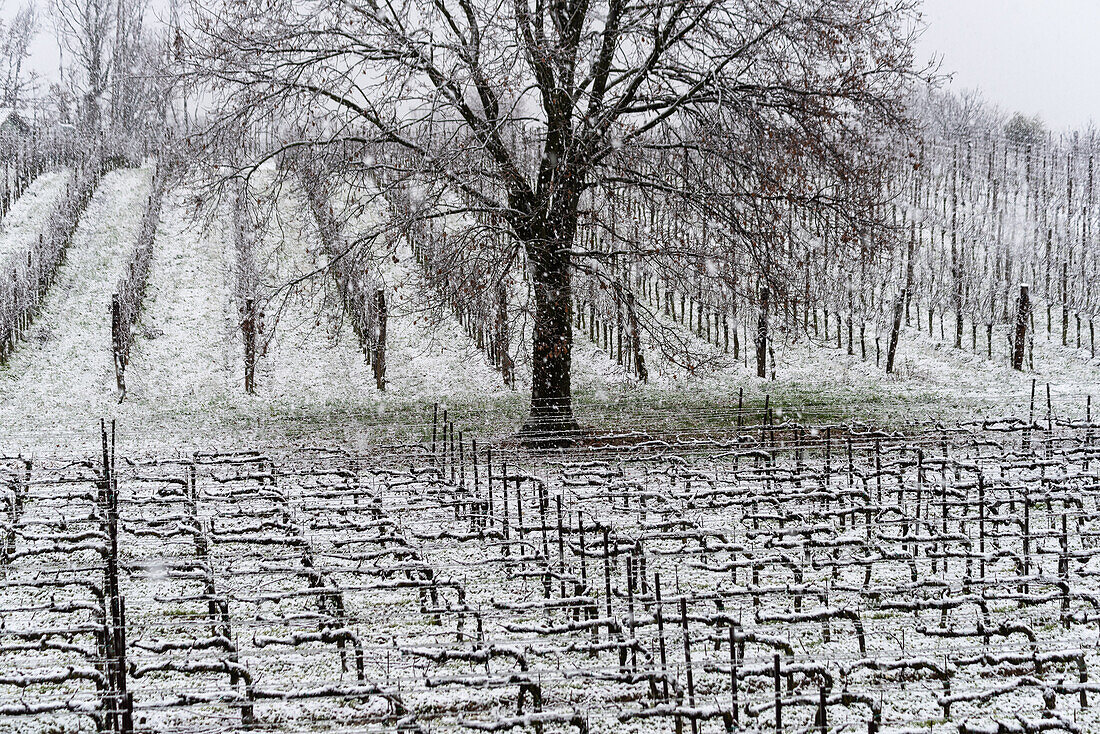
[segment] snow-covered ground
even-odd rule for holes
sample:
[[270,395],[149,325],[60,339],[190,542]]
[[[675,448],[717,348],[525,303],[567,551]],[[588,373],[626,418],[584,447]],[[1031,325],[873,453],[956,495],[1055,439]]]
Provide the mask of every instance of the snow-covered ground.
[[51,289],[25,343],[21,344],[0,372],[0,420],[8,450],[27,448],[46,449],[68,447],[64,437],[73,426],[90,425],[112,412],[117,395],[111,348],[110,299],[137,237],[151,176],[147,170],[124,170],[110,173],[102,180],[76,230],[58,278]]
[[[740,632],[752,636],[740,664],[742,715],[770,728],[771,674],[776,649],[790,666],[805,706],[788,703],[788,723],[810,726],[819,677],[868,698],[830,703],[830,722],[865,728],[872,702],[881,707],[885,732],[956,732],[959,720],[984,726],[1014,710],[1038,722],[1043,715],[1043,687],[1054,692],[1058,711],[1077,719],[1081,732],[1098,727],[1094,708],[1081,708],[1074,685],[1077,658],[1095,667],[1094,470],[1089,429],[1064,427],[1057,461],[1045,463],[1018,458],[1045,455],[1044,434],[952,436],[952,461],[939,461],[948,433],[926,431],[887,446],[885,465],[876,461],[877,441],[856,434],[833,434],[830,460],[811,432],[807,449],[791,447],[795,428],[780,429],[780,448],[767,445],[766,433],[730,434],[742,389],[745,421],[756,423],[766,394],[779,419],[819,423],[862,417],[882,426],[1028,413],[1033,381],[1038,385],[1035,413],[1046,416],[1046,383],[1057,419],[1084,417],[1084,399],[1100,377],[1087,349],[1064,348],[1041,327],[1035,339],[1035,371],[1016,373],[1004,363],[905,329],[892,377],[873,361],[803,339],[776,342],[776,380],[753,377],[753,367],[731,362],[689,377],[649,346],[649,384],[640,384],[582,334],[575,334],[574,387],[581,420],[606,431],[659,431],[666,438],[724,429],[725,441],[546,459],[495,446],[491,511],[485,443],[510,436],[523,418],[530,375],[522,365],[516,391],[509,388],[450,315],[437,322],[419,307],[425,286],[408,254],[399,252],[383,273],[389,303],[387,391],[380,393],[353,333],[323,280],[279,288],[325,265],[313,223],[291,189],[278,201],[280,226],[258,244],[269,295],[256,395],[245,395],[237,306],[233,299],[233,238],[226,231],[226,216],[204,225],[188,187],[168,195],[154,248],[152,275],[128,368],[126,399],[119,405],[110,357],[109,297],[137,235],[149,171],[119,171],[105,177],[81,222],[31,338],[0,368],[0,455],[34,456],[28,485],[20,462],[0,460],[0,498],[20,493],[24,503],[0,502],[0,545],[12,549],[0,637],[46,625],[58,647],[0,649],[17,675],[60,675],[64,683],[23,687],[0,668],[0,698],[97,706],[93,644],[101,600],[80,584],[89,568],[98,574],[105,552],[92,466],[66,459],[96,455],[99,417],[116,419],[121,472],[122,589],[127,605],[132,690],[147,731],[199,725],[234,731],[250,713],[274,731],[301,731],[317,725],[392,726],[409,714],[433,731],[464,731],[461,721],[487,724],[516,715],[519,682],[537,684],[546,713],[580,712],[591,731],[659,732],[673,727],[673,709],[652,719],[629,719],[652,702],[646,680],[619,677],[621,665],[653,670],[660,639],[651,587],[659,570],[667,601],[664,612],[674,694],[687,685],[680,618],[674,606],[682,595],[688,607],[698,713],[727,705],[729,651],[717,644],[735,609]],[[424,456],[434,404],[445,407],[464,433],[465,463],[457,467]],[[271,456],[193,457],[193,451],[266,449]],[[35,720],[66,731],[89,723],[73,714]],[[356,455],[288,446],[355,446]],[[630,588],[625,557],[648,584]],[[48,568],[58,586],[36,586],[38,572]],[[601,544],[605,527],[614,559],[603,565]],[[845,442],[856,435],[855,463],[848,469]],[[471,461],[469,439],[480,441],[477,471]],[[1024,531],[1020,502],[1028,502],[1032,526]],[[949,668],[951,691],[936,676]]]
[[[728,412],[735,409],[740,388],[757,411],[766,393],[789,416],[815,421],[849,417],[898,426],[910,421],[953,421],[996,417],[1012,414],[1025,417],[1030,409],[1033,380],[1036,384],[1035,415],[1046,415],[1046,384],[1050,385],[1052,409],[1056,416],[1084,419],[1088,394],[1095,393],[1100,376],[1100,360],[1090,359],[1088,348],[1061,347],[1060,333],[1048,337],[1044,328],[1034,336],[1034,370],[1016,371],[1010,368],[1005,353],[1003,327],[996,330],[993,360],[985,357],[984,334],[979,335],[979,353],[971,351],[968,329],[963,350],[915,328],[903,328],[893,376],[885,373],[885,342],[882,338],[882,361],[876,366],[874,336],[868,332],[868,360],[861,359],[859,345],[848,356],[846,338],[842,349],[811,342],[803,337],[786,344],[776,343],[776,379],[758,379],[755,374],[754,352],[749,344],[749,365],[733,365],[696,377],[685,377],[682,372],[663,370],[656,378],[654,388],[684,395],[688,406],[697,405],[702,412]],[[637,390],[640,398],[647,390]]]
[[0,261],[4,260],[12,254],[23,251],[44,231],[47,219],[65,188],[73,179],[70,169],[62,168],[42,173],[13,204],[6,216],[0,222]]
[[[462,430],[489,439],[509,436],[523,420],[530,368],[520,360],[516,390],[510,389],[449,314],[441,320],[421,308],[423,283],[409,254],[400,252],[383,272],[389,307],[386,392],[381,393],[324,274],[291,291],[280,290],[267,306],[268,350],[259,360],[256,396],[243,393],[243,359],[236,304],[231,300],[234,253],[221,216],[207,226],[193,209],[197,191],[182,188],[170,193],[155,244],[153,271],[127,373],[128,398],[117,405],[109,354],[106,304],[137,230],[149,173],[128,171],[108,176],[90,207],[31,337],[0,372],[0,436],[5,450],[61,453],[90,451],[98,418],[117,418],[120,438],[147,453],[233,446],[243,441],[267,446],[328,440],[350,445],[427,435],[435,403],[447,408]],[[914,328],[904,328],[894,376],[874,362],[874,337],[869,330],[867,362],[836,347],[776,334],[776,380],[755,378],[755,367],[719,354],[726,364],[692,375],[661,357],[652,344],[644,345],[650,383],[640,384],[578,330],[573,342],[575,408],[583,422],[605,431],[691,432],[736,422],[738,395],[743,392],[745,421],[754,420],[767,395],[778,416],[817,421],[854,418],[897,427],[911,421],[966,419],[1028,413],[1033,379],[1037,382],[1036,415],[1045,415],[1048,382],[1055,416],[1084,417],[1086,397],[1100,378],[1100,364],[1085,348],[1061,347],[1058,331],[1049,338],[1038,317],[1033,371],[1015,372],[1005,363],[1003,327],[996,330],[994,361],[984,358],[984,334],[979,334],[979,354],[955,348]],[[260,244],[269,292],[324,265],[312,218],[289,188],[279,203],[281,226]],[[61,188],[64,172],[43,175],[4,222],[12,238],[33,236],[39,204]],[[678,326],[697,349],[705,343]]]
[[234,407],[240,380],[228,334],[230,327],[228,276],[232,256],[217,226],[208,231],[198,222],[191,198],[180,192],[167,197],[161,209],[161,219],[154,245],[152,273],[137,330],[137,337],[126,373],[128,394],[125,402],[110,413],[118,416],[121,433],[128,437],[135,428],[159,427],[169,434],[183,421],[200,436],[218,430],[225,411]]
[[[727,731],[718,714],[736,705],[747,731],[773,731],[775,695],[782,696],[784,732],[810,732],[821,690],[826,690],[830,730],[889,732],[955,734],[964,722],[980,733],[1017,720],[1076,722],[1077,732],[1097,731],[1100,709],[1095,706],[1097,551],[1095,443],[1089,427],[1028,431],[927,432],[894,440],[850,433],[808,436],[727,430],[724,442],[687,442],[539,457],[497,450],[457,465],[414,446],[377,447],[364,456],[320,448],[138,462],[119,454],[118,587],[126,602],[127,657],[138,732],[171,731],[395,731],[467,732],[505,720],[537,731],[535,714],[580,719],[588,732],[668,732],[678,716],[703,715],[702,733]],[[27,475],[19,462],[0,461],[0,492],[18,493],[21,503],[1,508],[4,585],[0,598],[0,712],[0,732],[81,731],[104,700],[95,687],[97,619],[116,617],[93,592],[109,557],[110,524],[98,510],[94,467],[37,460]],[[730,676],[730,636],[739,641],[736,676]],[[558,721],[545,732],[584,731],[576,722]],[[772,678],[777,658],[783,672],[778,692]]]
[[[403,431],[420,433],[435,401],[479,402],[493,395],[516,401],[522,396],[508,389],[453,321],[431,326],[416,306],[415,277],[408,277],[410,263],[397,263],[390,278],[387,391],[380,394],[353,332],[322,278],[313,278],[295,290],[278,290],[266,306],[267,351],[258,358],[256,395],[243,393],[243,352],[236,305],[232,299],[234,255],[224,216],[207,223],[195,208],[195,191],[180,189],[167,195],[155,243],[152,272],[126,373],[127,397],[118,405],[109,350],[109,319],[91,304],[108,300],[122,261],[136,236],[145,187],[119,181],[139,174],[116,174],[106,179],[85,217],[48,308],[36,323],[36,334],[49,335],[61,328],[63,349],[51,349],[49,342],[24,344],[4,372],[4,421],[0,438],[11,450],[56,453],[91,451],[99,418],[116,419],[119,440],[146,453],[231,447],[243,441],[269,445],[322,440],[352,442],[392,419]],[[282,228],[259,245],[270,290],[324,265],[312,222],[289,191],[279,203]],[[70,311],[82,318],[63,318]]]

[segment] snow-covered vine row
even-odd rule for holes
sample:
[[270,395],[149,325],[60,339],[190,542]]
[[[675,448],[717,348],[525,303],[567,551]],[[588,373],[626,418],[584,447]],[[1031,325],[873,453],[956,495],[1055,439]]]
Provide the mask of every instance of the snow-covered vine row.
[[128,262],[127,269],[119,281],[112,299],[111,309],[112,331],[112,349],[114,357],[116,380],[121,396],[125,395],[125,371],[135,336],[133,330],[139,316],[151,269],[153,256],[153,245],[160,217],[160,210],[167,186],[167,167],[159,164],[154,171],[151,191],[147,199],[139,234]]
[[3,266],[3,272],[10,272],[13,277],[0,280],[0,359],[6,358],[16,346],[34,317],[54,278],[79,219],[104,172],[104,166],[97,161],[84,160],[76,169],[71,181],[49,215],[45,229],[26,251],[11,253]]
[[323,172],[314,161],[299,156],[295,163],[310,211],[316,224],[336,285],[345,312],[348,316],[366,359],[372,367],[378,389],[386,389],[386,333],[387,305],[381,281],[361,249],[344,237],[342,224],[334,214]]

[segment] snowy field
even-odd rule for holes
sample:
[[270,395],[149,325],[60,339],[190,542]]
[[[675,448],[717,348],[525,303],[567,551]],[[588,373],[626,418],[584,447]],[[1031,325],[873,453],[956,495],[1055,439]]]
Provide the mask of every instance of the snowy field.
[[[140,223],[140,206],[148,189],[148,171],[121,171],[109,175],[92,201],[32,334],[0,372],[0,438],[7,451],[66,455],[93,452],[98,418],[117,418],[120,441],[137,455],[231,448],[240,444],[280,446],[321,438],[345,445],[427,436],[434,403],[448,408],[462,430],[488,439],[505,437],[523,421],[530,372],[521,359],[515,389],[510,389],[452,317],[424,311],[418,289],[426,288],[408,252],[388,267],[385,279],[390,306],[387,390],[380,394],[337,301],[314,279],[296,290],[274,292],[276,286],[324,265],[310,215],[290,194],[280,204],[280,238],[266,245],[264,260],[273,294],[268,308],[268,347],[258,362],[257,395],[244,395],[242,346],[232,291],[232,247],[223,216],[208,224],[194,207],[194,192],[178,187],[169,193],[155,243],[152,274],[127,375],[128,397],[118,405],[110,364],[109,298]],[[650,374],[648,384],[639,382],[579,331],[575,335],[573,391],[579,417],[597,431],[689,435],[736,424],[740,396],[744,422],[760,421],[766,396],[776,414],[810,422],[857,419],[898,429],[916,422],[1028,415],[1035,380],[1035,414],[1044,412],[1048,383],[1055,416],[1083,419],[1089,393],[1100,379],[1100,364],[1087,345],[1062,347],[1056,332],[1048,336],[1038,319],[1032,371],[1019,373],[1008,367],[1002,326],[994,336],[994,359],[986,359],[985,348],[959,350],[917,328],[918,314],[903,331],[894,376],[877,367],[872,336],[867,360],[821,341],[777,333],[775,379],[757,379],[743,343],[741,361],[683,329],[685,337],[714,352],[715,366],[693,376],[665,360],[652,345],[643,345]],[[45,174],[18,203],[7,219],[0,244],[29,237],[41,226],[38,202],[60,187],[64,173]]]
[[45,229],[47,219],[64,189],[71,181],[71,172],[66,169],[60,169],[47,172],[39,176],[13,204],[11,209],[0,223],[0,257],[5,259],[13,253],[23,251],[31,240]]
[[[57,280],[48,295],[28,339],[0,371],[0,417],[11,434],[6,442],[9,451],[19,451],[17,436],[37,433],[42,436],[70,422],[93,422],[116,402],[111,350],[111,296],[139,230],[143,203],[148,193],[149,176],[147,171],[128,170],[109,173],[102,181],[73,236]],[[12,224],[8,237],[16,238],[42,221],[29,217]]]
[[[120,454],[105,476],[100,465],[7,461],[2,482],[11,508],[4,518],[4,627],[0,634],[0,731],[93,731],[93,716],[118,710],[133,718],[135,731],[499,731],[522,725],[545,731],[770,731],[820,731],[822,714],[828,731],[971,732],[1095,731],[1098,693],[1094,626],[1100,604],[1097,558],[1097,449],[1091,430],[1052,422],[1042,430],[1014,424],[900,436],[785,426],[730,431],[721,441],[645,445],[539,458],[502,451],[453,453],[447,443],[390,445],[365,456],[319,448],[267,454],[242,452],[137,463]],[[107,607],[92,578],[118,590],[126,608]],[[108,678],[121,665],[129,671],[123,696]],[[112,624],[125,630],[124,645],[110,635]]]
[[[1096,178],[1100,139],[1085,113],[1091,79],[1053,103],[1032,94],[1075,86],[1087,11],[990,0],[646,0],[642,2],[293,2],[28,0],[0,21],[0,734],[1100,734],[1100,383],[1100,208]],[[971,72],[965,58],[991,59],[995,62],[997,82]],[[943,9],[983,5],[952,31]]]
[[[454,319],[419,309],[425,284],[412,257],[401,253],[384,272],[389,317],[387,390],[380,392],[337,300],[314,282],[287,291],[277,286],[325,266],[314,221],[290,190],[278,201],[279,232],[258,243],[268,297],[255,395],[245,395],[232,244],[224,217],[203,218],[188,187],[169,191],[154,247],[153,270],[127,372],[127,396],[119,403],[111,362],[109,299],[137,235],[151,172],[140,168],[106,175],[89,205],[32,333],[0,371],[0,610],[0,732],[96,731],[131,716],[134,731],[583,731],[775,731],[826,731],[957,732],[1091,731],[1099,727],[1094,626],[1100,598],[1095,556],[1097,461],[1087,396],[1100,374],[1088,347],[1062,347],[1057,335],[1035,334],[1034,370],[1024,373],[911,328],[904,330],[895,376],[843,349],[802,338],[776,342],[776,379],[762,379],[715,347],[716,367],[691,377],[649,352],[650,382],[641,384],[582,334],[576,334],[574,386],[581,420],[613,438],[585,452],[547,456],[517,451],[511,437],[523,417],[530,370],[521,364],[512,390]],[[33,202],[61,186],[62,172],[38,180],[6,221],[8,238],[34,236]],[[99,418],[116,421],[115,458],[104,468]]]

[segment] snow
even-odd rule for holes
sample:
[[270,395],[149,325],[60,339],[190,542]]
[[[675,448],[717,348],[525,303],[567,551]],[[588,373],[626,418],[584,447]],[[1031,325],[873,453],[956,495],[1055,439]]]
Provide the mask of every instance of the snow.
[[5,424],[9,446],[22,438],[36,437],[51,441],[50,430],[65,430],[80,421],[89,426],[110,412],[117,398],[111,349],[110,305],[112,293],[139,231],[143,204],[148,193],[150,174],[144,170],[115,171],[104,177],[74,235],[58,279],[46,299],[41,313],[32,327],[28,342],[20,346],[0,372],[0,420]]
[[[99,418],[117,419],[120,440],[145,454],[226,448],[242,441],[270,445],[317,439],[354,442],[378,435],[376,427],[395,417],[418,435],[432,402],[480,401],[489,394],[520,402],[521,395],[506,388],[485,358],[452,320],[433,326],[416,305],[418,284],[411,261],[395,263],[387,276],[390,309],[387,390],[379,395],[371,372],[340,309],[316,278],[295,292],[279,291],[267,305],[270,345],[258,361],[257,395],[243,394],[243,357],[236,305],[232,298],[232,241],[227,232],[228,216],[217,216],[209,227],[201,224],[202,212],[195,209],[197,191],[181,189],[168,193],[155,243],[152,272],[127,373],[127,397],[118,405],[109,350],[109,312],[94,305],[107,302],[129,248],[136,239],[142,203],[148,187],[148,171],[112,173],[101,186],[84,219],[47,308],[33,328],[49,342],[22,345],[4,372],[0,436],[11,449],[51,454],[91,451]],[[285,192],[278,206],[285,225],[280,235],[260,243],[270,285],[308,273],[323,265],[312,220],[292,192]],[[66,313],[82,314],[78,319],[63,318]]]
[[67,184],[72,181],[72,172],[67,169],[58,169],[42,173],[13,204],[7,215],[0,222],[0,261],[5,260],[14,253],[22,252],[44,231],[47,219]]
[[[522,421],[530,379],[525,330],[516,334],[517,387],[511,391],[449,313],[440,318],[421,309],[424,284],[409,253],[399,251],[382,273],[390,306],[387,389],[381,394],[329,287],[316,278],[268,303],[269,350],[260,358],[256,397],[242,394],[243,365],[236,307],[231,296],[233,255],[224,212],[205,227],[193,203],[204,194],[183,185],[170,193],[154,251],[154,268],[127,377],[128,398],[117,406],[107,347],[106,303],[139,219],[149,171],[113,173],[99,190],[45,310],[32,327],[33,336],[0,373],[0,435],[7,450],[84,454],[94,448],[94,429],[99,417],[117,418],[121,439],[143,454],[233,446],[241,442],[275,446],[315,439],[362,446],[386,438],[424,436],[436,402],[459,420],[459,429],[488,438],[508,436]],[[772,407],[796,419],[860,418],[893,427],[916,421],[1027,415],[1033,379],[1038,383],[1036,414],[1045,415],[1045,385],[1050,382],[1054,415],[1082,419],[1087,395],[1100,378],[1100,364],[1085,348],[1061,347],[1057,331],[1049,339],[1038,317],[1034,371],[1016,372],[1007,367],[1002,326],[994,333],[995,360],[984,359],[984,334],[979,335],[979,354],[958,350],[914,328],[921,316],[914,311],[914,327],[903,328],[895,376],[874,365],[874,327],[868,333],[868,362],[835,347],[787,335],[775,324],[776,379],[757,379],[753,369],[708,345],[682,325],[672,325],[695,349],[710,350],[718,366],[691,376],[661,356],[652,343],[642,344],[651,380],[642,385],[588,339],[581,329],[574,329],[573,398],[581,421],[600,429],[689,433],[735,422],[738,393],[744,391],[744,420],[759,413],[766,394]],[[262,243],[268,290],[324,265],[312,218],[290,186],[279,201],[281,229]],[[0,246],[32,238],[67,172],[44,174],[18,202],[5,223]],[[513,290],[511,308],[521,323],[530,324],[528,285],[521,279]],[[352,225],[351,236],[377,221],[368,213]],[[752,344],[742,336],[743,359],[752,360]]]
[[[437,732],[514,725],[569,730],[578,711],[593,731],[666,732],[674,714],[714,717],[728,699],[728,653],[697,637],[701,620],[739,619],[751,653],[741,664],[744,704],[769,726],[771,650],[790,648],[787,669],[843,676],[864,699],[844,704],[830,692],[831,722],[863,722],[878,693],[887,731],[955,731],[962,720],[980,732],[1013,711],[1038,722],[1042,685],[1072,686],[1075,674],[1063,656],[1083,652],[1092,670],[1096,663],[1090,611],[1092,517],[1075,543],[1075,612],[1083,616],[1066,631],[1057,623],[1056,534],[1035,532],[1034,596],[1011,608],[1015,534],[994,536],[1003,553],[989,553],[987,590],[1009,595],[993,604],[962,584],[963,560],[952,559],[952,573],[910,581],[909,544],[930,544],[928,530],[914,521],[908,535],[890,534],[915,500],[911,464],[905,498],[887,489],[873,541],[814,497],[818,478],[776,496],[767,474],[751,464],[769,457],[768,448],[745,444],[739,470],[730,468],[737,441],[712,451],[688,440],[735,421],[738,390],[746,390],[745,418],[757,423],[764,395],[781,418],[828,422],[858,416],[893,428],[921,421],[1025,414],[1037,380],[1036,417],[1045,417],[1048,380],[1056,417],[1082,420],[1084,397],[1100,377],[1100,362],[1040,330],[1035,339],[1035,372],[1016,373],[1005,365],[905,329],[894,376],[846,351],[777,333],[777,378],[761,380],[722,353],[713,371],[688,377],[648,346],[649,384],[640,384],[577,330],[574,354],[576,401],[581,419],[610,430],[648,429],[660,434],[643,452],[584,454],[585,461],[497,453],[496,512],[501,513],[500,460],[509,461],[511,555],[502,556],[503,532],[459,516],[473,478],[468,463],[455,480],[423,456],[435,402],[482,444],[512,434],[524,413],[530,366],[521,361],[517,391],[509,388],[448,313],[440,322],[419,308],[425,286],[410,255],[401,251],[382,273],[390,306],[387,390],[381,394],[333,295],[316,281],[265,301],[268,347],[260,358],[257,395],[245,395],[237,306],[232,295],[234,253],[224,211],[203,227],[193,206],[202,192],[183,185],[168,194],[155,244],[153,271],[127,373],[128,395],[116,403],[107,303],[138,233],[150,171],[109,173],[94,196],[33,332],[0,373],[0,454],[33,453],[35,495],[18,524],[17,552],[70,532],[73,563],[97,563],[104,535],[94,521],[90,476],[71,484],[75,499],[51,492],[88,468],[65,466],[66,459],[96,454],[98,418],[116,418],[122,473],[124,560],[133,689],[149,728],[240,725],[240,699],[227,706],[231,669],[250,672],[262,722],[289,732],[328,722],[385,721],[395,692]],[[592,660],[583,647],[605,614],[600,560],[588,555],[589,586],[544,600],[539,563],[542,526],[535,494],[542,485],[563,498],[566,523],[611,524],[614,547],[625,552],[643,537],[648,570],[664,577],[670,651],[681,654],[674,603],[690,594],[697,701],[642,709],[643,685],[618,682],[614,653]],[[314,225],[293,188],[277,201],[281,228],[259,242],[266,290],[324,266]],[[269,484],[267,459],[200,467],[194,510],[180,494],[189,460],[192,451],[266,449],[281,468]],[[1016,631],[981,643],[982,602],[999,622],[1026,625],[1038,636],[1037,654],[1049,670],[1043,680],[1010,672],[1033,650]],[[9,629],[36,624],[29,611],[50,593],[25,587],[0,591]],[[201,625],[207,571],[217,594],[230,599],[231,635]],[[48,651],[12,674],[14,683],[85,662]],[[1059,473],[1017,465],[994,493],[1059,481]],[[829,577],[830,558],[865,559],[882,552],[865,593],[861,570]],[[839,491],[836,508],[861,500],[873,467],[864,445],[851,490]],[[317,608],[316,574],[342,589],[343,620]],[[59,551],[10,560],[5,578],[69,560]],[[809,724],[816,696],[805,686],[787,702],[789,721]],[[646,650],[654,647],[653,608],[639,599],[632,618]],[[514,711],[520,681],[544,691],[545,712]],[[419,592],[430,573],[449,611],[437,625]],[[953,549],[974,548],[973,512],[949,533]],[[1057,703],[1088,731],[1096,716],[1064,692]],[[772,504],[723,504],[729,497],[773,499],[795,513],[777,528]],[[54,613],[60,626],[88,620],[90,600],[73,595],[74,612]],[[94,687],[69,680],[72,706],[94,706]],[[627,626],[621,564],[616,564],[614,618]],[[959,641],[931,634],[946,603]],[[1033,523],[1053,522],[1057,500],[1034,500]],[[1002,496],[988,508],[998,531],[1013,527]],[[573,621],[568,608],[592,600],[600,606],[595,620]],[[288,450],[294,445],[358,448],[359,461],[334,452]],[[566,580],[576,579],[578,553],[568,539]],[[749,584],[749,554],[763,565],[760,584]],[[935,676],[952,655],[950,694]],[[345,664],[364,649],[365,680]],[[472,636],[475,609],[484,622],[485,645]],[[521,527],[514,504],[522,486],[526,515]],[[463,638],[452,627],[458,607],[465,616]],[[670,671],[683,686],[684,666],[676,656]],[[74,716],[37,718],[73,728]],[[973,493],[974,482],[963,476],[953,490]],[[209,541],[210,555],[199,564],[199,537]],[[1092,480],[1075,468],[1065,470],[1074,483]],[[793,592],[804,591],[804,609],[792,610]],[[170,706],[183,694],[205,703]],[[516,309],[524,303],[522,282],[513,293]],[[230,642],[239,656],[231,666],[224,652]],[[868,650],[860,653],[855,613]],[[940,718],[951,701],[952,722]]]
[[[387,696],[397,695],[421,725],[443,733],[496,722],[549,723],[578,712],[594,731],[667,732],[673,715],[717,716],[729,702],[729,652],[722,642],[732,621],[746,651],[737,664],[743,725],[767,729],[773,716],[771,674],[776,651],[798,687],[784,694],[784,719],[799,732],[811,722],[821,676],[827,676],[830,725],[864,728],[873,708],[882,710],[883,732],[954,732],[964,720],[980,730],[991,720],[1043,716],[1045,690],[1057,690],[1057,712],[1091,732],[1098,710],[1079,706],[1075,660],[1083,655],[1094,668],[1095,518],[1085,516],[1081,533],[1070,536],[1071,625],[1062,626],[1058,535],[1046,526],[1060,516],[1059,502],[1031,495],[1031,575],[1019,576],[1022,535],[1007,502],[1021,502],[1020,486],[1083,487],[1095,481],[1080,451],[1055,449],[1056,468],[1030,462],[1019,429],[1011,437],[990,433],[951,439],[951,464],[927,463],[919,481],[910,438],[886,443],[882,499],[877,499],[876,454],[861,440],[851,476],[835,457],[825,483],[821,450],[806,451],[797,470],[789,444],[775,454],[781,471],[769,474],[756,462],[776,447],[757,445],[754,430],[739,463],[727,446],[703,444],[561,457],[507,456],[510,509],[505,520],[500,453],[494,471],[495,510],[485,528],[466,503],[486,496],[485,463],[477,485],[468,462],[452,481],[449,466],[399,446],[358,457],[320,449],[132,465],[120,460],[122,585],[127,601],[130,689],[150,729],[189,728],[201,721],[232,729],[240,721],[241,689],[232,684],[230,670],[246,671],[253,682],[255,715],[267,726],[291,733],[325,724],[352,727],[393,715]],[[66,563],[49,539],[63,535],[100,548],[105,538],[88,506],[89,470],[53,467],[36,462],[6,579]],[[656,668],[658,635],[652,586],[635,586],[631,613],[623,557],[646,558],[645,584],[663,577],[665,638],[674,690],[683,691],[685,672],[679,601],[687,604],[696,701],[653,702],[645,680],[620,677],[616,645],[637,640],[639,666]],[[23,588],[0,592],[0,604],[11,608],[8,631],[45,625],[22,613],[50,593]],[[558,552],[554,511],[560,496],[567,526],[585,523],[587,552],[571,530]],[[515,712],[519,686],[538,686],[545,715]],[[609,568],[614,597],[606,600],[600,536],[606,526],[618,558]],[[229,600],[227,620],[210,632],[206,593]],[[983,516],[976,512],[973,472],[981,466],[989,478]],[[92,600],[63,614],[50,606],[61,627],[88,617]],[[940,481],[951,488],[947,533],[940,532]],[[80,669],[81,656],[36,651],[43,666],[65,660]],[[549,523],[540,518],[539,487],[549,489]],[[987,553],[976,556],[978,523],[987,525]],[[52,693],[35,689],[24,694],[31,705]],[[587,562],[588,588],[578,588],[580,562]],[[365,675],[359,680],[353,660],[361,650]],[[42,672],[20,662],[20,677]],[[593,604],[595,617],[573,618]],[[63,492],[75,498],[58,508]]]

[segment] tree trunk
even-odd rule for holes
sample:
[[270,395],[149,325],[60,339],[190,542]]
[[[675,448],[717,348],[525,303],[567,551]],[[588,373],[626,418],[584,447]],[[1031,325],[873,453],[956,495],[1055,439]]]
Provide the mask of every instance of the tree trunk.
[[542,446],[558,446],[570,444],[580,429],[573,416],[571,401],[572,298],[571,285],[571,266],[566,248],[561,246],[551,247],[528,243],[529,258],[533,268],[533,285],[535,305],[532,351],[532,387],[530,413],[520,433],[525,443]]
[[913,290],[914,272],[914,261],[917,238],[916,226],[914,222],[911,226],[910,236],[907,249],[905,280],[904,291],[904,307],[905,325],[910,327],[910,303]]
[[118,292],[112,295],[111,313],[112,333],[112,348],[117,387],[119,392],[119,403],[123,400],[126,393],[124,374],[126,363],[123,345],[124,340],[120,298]]
[[641,349],[640,329],[635,308],[635,298],[632,292],[628,292],[626,296],[627,316],[628,314],[630,329],[630,335],[634,364],[635,372],[639,379],[644,382],[648,382],[648,372]]
[[532,332],[532,386],[530,412],[520,432],[522,442],[529,446],[552,447],[571,445],[581,431],[573,415],[571,396],[572,311],[573,306],[571,249],[578,227],[578,208],[584,181],[583,169],[574,166],[564,158],[571,134],[570,112],[572,102],[556,91],[544,99],[548,117],[546,142],[533,197],[519,192],[510,196],[513,210],[527,213],[512,220],[513,230],[524,245],[530,265],[535,307]]
[[962,310],[963,302],[962,252],[959,247],[957,222],[958,202],[957,153],[956,147],[952,173],[951,268],[953,283],[953,300],[952,305],[955,315],[955,349],[961,349],[962,342],[963,320]]
[[514,364],[510,355],[509,334],[507,321],[508,307],[508,292],[505,283],[498,284],[497,299],[496,347],[499,352],[499,364],[505,385],[514,389]]
[[386,362],[385,355],[386,343],[387,309],[384,292],[380,287],[375,294],[377,313],[377,330],[375,344],[375,353],[372,360],[372,364],[378,390],[383,391],[386,385]]

